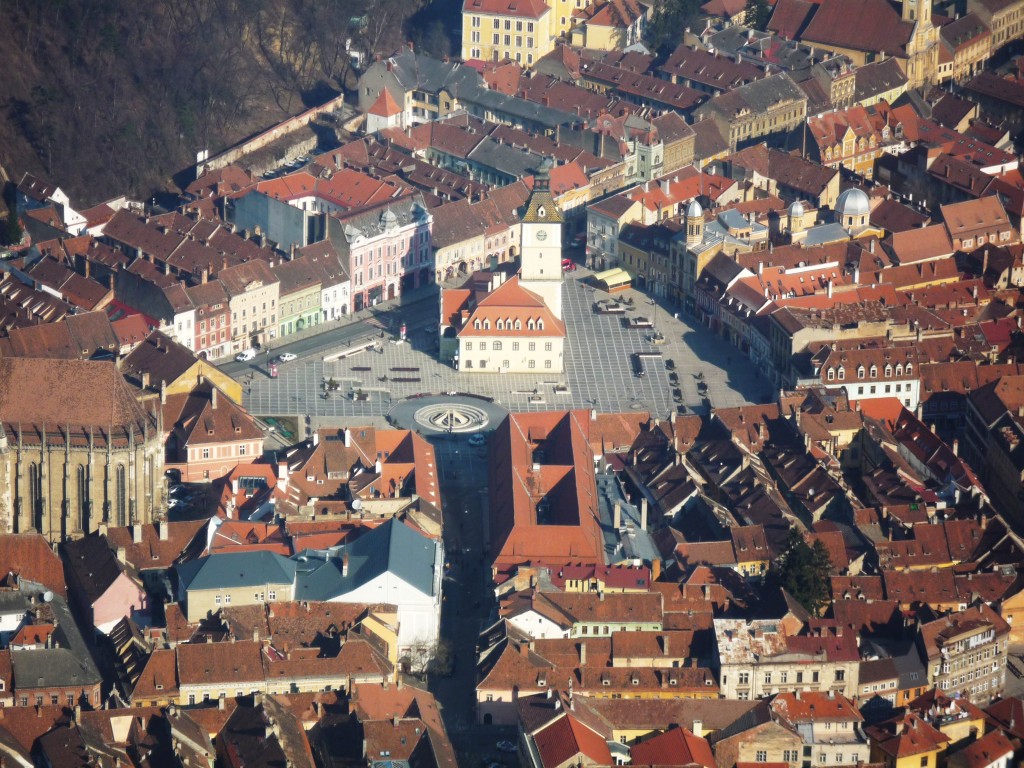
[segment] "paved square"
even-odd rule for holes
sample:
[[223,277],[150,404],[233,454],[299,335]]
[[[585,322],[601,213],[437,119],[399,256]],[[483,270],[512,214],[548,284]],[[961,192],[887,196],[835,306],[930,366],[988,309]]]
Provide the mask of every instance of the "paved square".
[[[759,401],[773,390],[742,354],[707,329],[684,318],[678,318],[637,291],[629,290],[616,297],[632,299],[634,309],[625,315],[596,315],[593,303],[608,296],[583,282],[590,272],[581,269],[567,276],[562,297],[567,329],[565,374],[492,374],[459,372],[437,361],[413,345],[381,340],[380,351],[364,351],[340,361],[324,362],[319,355],[280,366],[277,380],[258,374],[248,384],[245,405],[256,416],[308,415],[316,425],[353,422],[382,424],[392,402],[421,393],[467,392],[487,396],[513,411],[595,408],[603,412],[647,410],[664,417],[677,407],[664,360],[674,361],[683,403],[694,412],[704,410],[696,376],[702,372],[712,405],[724,407]],[[651,328],[624,328],[623,317],[648,316],[665,338],[665,343],[657,346],[650,344]],[[634,376],[632,354],[653,351],[661,352],[664,359],[647,359],[645,377]],[[337,390],[326,395],[323,382],[333,378],[339,386]],[[567,393],[555,391],[561,384],[568,388]]]

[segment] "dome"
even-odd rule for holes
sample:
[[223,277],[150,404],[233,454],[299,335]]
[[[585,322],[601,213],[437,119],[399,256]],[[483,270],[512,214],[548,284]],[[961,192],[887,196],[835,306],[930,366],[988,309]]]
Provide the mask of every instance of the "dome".
[[805,214],[805,208],[799,200],[792,203],[789,207],[788,211],[790,216],[794,218],[801,217]]
[[697,199],[692,199],[686,210],[686,218],[703,217],[703,210]]
[[840,194],[836,203],[835,212],[840,217],[869,215],[870,211],[869,201],[865,192],[858,188],[851,188]]

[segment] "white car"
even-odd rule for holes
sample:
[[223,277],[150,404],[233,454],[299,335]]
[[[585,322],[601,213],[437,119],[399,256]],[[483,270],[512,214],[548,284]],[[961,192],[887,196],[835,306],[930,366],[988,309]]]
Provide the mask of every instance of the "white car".
[[297,355],[293,353],[288,352],[278,355],[277,362],[282,363],[287,363],[293,361],[297,359]]
[[255,359],[256,355],[256,351],[253,349],[246,349],[238,354],[235,358],[236,361],[241,362],[245,362],[250,361]]

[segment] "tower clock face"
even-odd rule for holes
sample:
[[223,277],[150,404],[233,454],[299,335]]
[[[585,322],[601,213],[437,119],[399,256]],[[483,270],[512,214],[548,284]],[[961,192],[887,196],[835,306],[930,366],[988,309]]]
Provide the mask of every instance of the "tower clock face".
[[539,230],[541,231],[538,231],[536,236],[538,240],[542,241],[547,239],[547,232],[543,230]]

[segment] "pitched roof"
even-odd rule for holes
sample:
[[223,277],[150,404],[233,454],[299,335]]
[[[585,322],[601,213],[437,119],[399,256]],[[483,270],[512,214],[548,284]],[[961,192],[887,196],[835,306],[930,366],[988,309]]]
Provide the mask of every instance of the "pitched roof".
[[0,580],[8,587],[15,586],[7,581],[10,575],[38,584],[66,598],[67,590],[62,561],[44,537],[35,533],[11,533],[0,536]]
[[558,768],[577,756],[582,755],[590,762],[599,765],[612,765],[612,758],[605,738],[578,720],[570,711],[534,735],[535,744],[544,768]]
[[271,584],[292,584],[295,579],[296,563],[288,558],[271,552],[258,550],[251,552],[228,552],[211,555],[179,565],[176,569],[179,580],[185,589],[192,590],[218,589]]
[[382,88],[380,94],[377,99],[371,106],[367,113],[378,116],[389,117],[402,113],[402,109],[395,100],[387,88]]
[[699,765],[709,768],[715,768],[715,760],[708,742],[703,738],[696,736],[688,729],[677,726],[632,746],[630,750],[630,764],[637,766],[676,766]]

